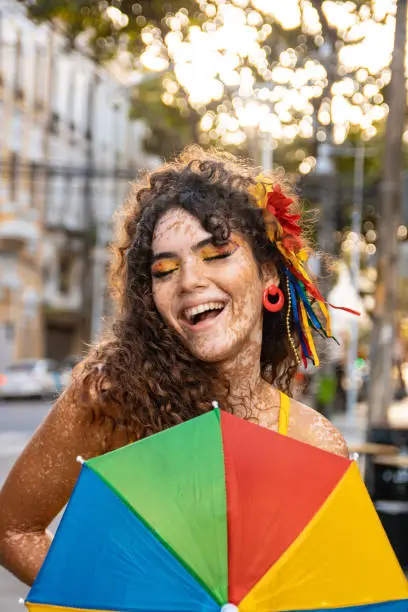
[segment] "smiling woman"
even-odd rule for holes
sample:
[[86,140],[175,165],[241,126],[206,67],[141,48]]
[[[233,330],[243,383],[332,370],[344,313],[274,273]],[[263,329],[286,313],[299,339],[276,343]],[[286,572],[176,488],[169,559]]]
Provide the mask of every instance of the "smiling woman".
[[[224,369],[226,360],[236,357],[238,351],[248,350],[246,345],[257,346],[256,337],[261,338],[261,316],[263,279],[248,243],[233,232],[222,244],[213,244],[213,238],[202,226],[198,219],[183,209],[175,208],[166,213],[158,222],[153,238],[152,248],[156,262],[152,268],[153,281],[152,292],[155,304],[164,321],[175,330],[194,356],[203,361],[218,364],[218,368]],[[156,273],[156,265],[168,261],[175,262],[165,271]],[[174,254],[161,252],[162,248],[175,248]]]
[[[73,489],[80,467],[75,459],[78,454],[88,458],[137,440],[209,411],[216,399],[221,409],[339,455],[347,456],[346,444],[337,430],[319,414],[289,397],[298,363],[309,359],[319,364],[310,329],[330,337],[330,322],[324,300],[307,272],[307,257],[310,252],[302,230],[298,202],[282,176],[263,177],[231,157],[191,147],[176,160],[148,176],[143,184],[136,186],[118,219],[110,287],[118,308],[108,335],[94,347],[78,367],[70,384],[15,465],[0,495],[0,561],[28,584],[34,580],[51,541],[46,528],[66,502]],[[312,299],[320,310],[319,317],[312,306]]]

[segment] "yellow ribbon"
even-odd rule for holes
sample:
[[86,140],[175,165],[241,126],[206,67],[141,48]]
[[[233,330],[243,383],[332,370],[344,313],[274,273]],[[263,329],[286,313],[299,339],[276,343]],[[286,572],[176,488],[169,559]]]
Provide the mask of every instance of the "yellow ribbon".
[[315,367],[318,367],[320,362],[317,354],[311,333],[307,315],[305,307],[302,301],[299,301],[301,316],[302,320],[304,329],[312,355]]

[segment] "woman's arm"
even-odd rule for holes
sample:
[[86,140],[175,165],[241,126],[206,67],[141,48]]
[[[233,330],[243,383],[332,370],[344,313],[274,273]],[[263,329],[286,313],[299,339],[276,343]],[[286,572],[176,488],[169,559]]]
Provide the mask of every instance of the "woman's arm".
[[50,545],[52,537],[46,530],[50,523],[65,505],[72,491],[81,467],[75,459],[79,454],[87,458],[103,452],[103,436],[100,428],[94,425],[88,426],[83,416],[83,409],[78,408],[73,401],[73,391],[70,387],[58,400],[46,419],[36,432],[14,465],[0,493],[0,563],[28,585],[32,584],[41,566]]

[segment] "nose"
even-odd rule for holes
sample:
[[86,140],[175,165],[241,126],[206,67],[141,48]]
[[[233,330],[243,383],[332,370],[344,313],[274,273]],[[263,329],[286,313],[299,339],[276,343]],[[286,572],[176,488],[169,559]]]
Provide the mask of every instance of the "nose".
[[189,293],[194,291],[194,290],[208,286],[208,281],[200,264],[201,263],[194,258],[187,261],[182,265],[179,276],[180,282],[180,293]]

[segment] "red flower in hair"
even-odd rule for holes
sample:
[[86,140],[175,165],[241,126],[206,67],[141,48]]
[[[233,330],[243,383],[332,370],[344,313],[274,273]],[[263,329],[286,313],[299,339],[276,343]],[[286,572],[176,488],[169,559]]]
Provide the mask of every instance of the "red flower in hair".
[[302,242],[300,238],[302,231],[298,223],[301,217],[299,214],[294,214],[289,211],[289,208],[293,201],[294,200],[284,195],[279,184],[275,184],[272,191],[270,191],[267,195],[266,209],[275,217],[281,226],[284,234],[283,243],[285,247],[290,250],[297,250],[302,248]]

